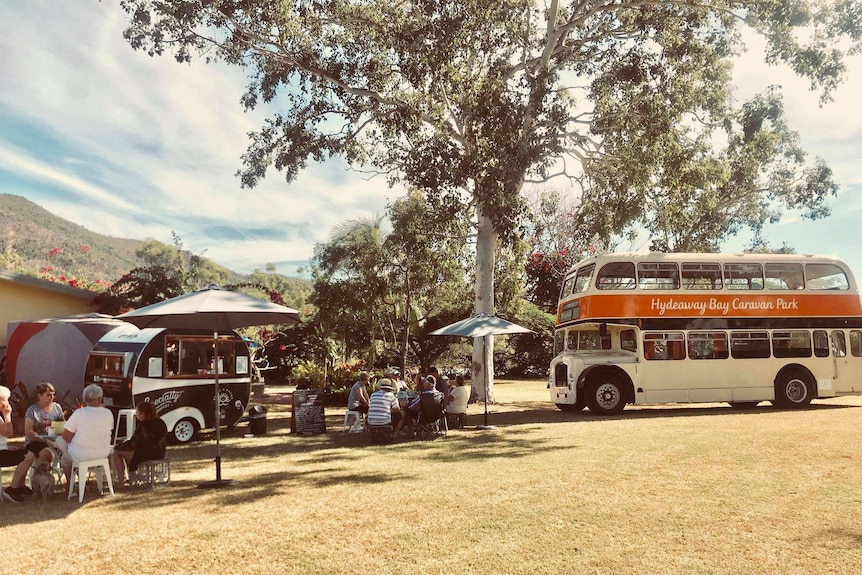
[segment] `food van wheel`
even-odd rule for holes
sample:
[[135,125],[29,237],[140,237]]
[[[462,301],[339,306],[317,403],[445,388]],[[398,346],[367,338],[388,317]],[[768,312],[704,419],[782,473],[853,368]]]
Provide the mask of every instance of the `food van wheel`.
[[784,408],[801,408],[809,405],[812,399],[812,385],[805,373],[798,370],[791,370],[779,375],[775,382],[775,399],[774,403],[777,407]]
[[587,392],[586,399],[590,412],[599,415],[616,415],[622,412],[625,406],[626,402],[624,398],[623,387],[618,377],[613,374],[605,374],[601,373],[592,377],[586,388]]
[[173,429],[173,436],[176,441],[177,442],[182,444],[190,442],[196,434],[198,426],[197,422],[191,418],[184,418],[176,423]]

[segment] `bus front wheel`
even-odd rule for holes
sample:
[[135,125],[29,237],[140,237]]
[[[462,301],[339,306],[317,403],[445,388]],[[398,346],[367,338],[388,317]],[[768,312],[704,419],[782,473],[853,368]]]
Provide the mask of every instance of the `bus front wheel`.
[[776,380],[775,385],[775,399],[774,403],[777,407],[784,408],[801,408],[809,405],[812,399],[812,386],[807,376],[803,373],[796,370],[792,370],[780,375]]
[[612,375],[599,375],[587,386],[587,405],[591,413],[599,415],[616,415],[622,412],[626,404],[623,393],[623,388],[618,378]]

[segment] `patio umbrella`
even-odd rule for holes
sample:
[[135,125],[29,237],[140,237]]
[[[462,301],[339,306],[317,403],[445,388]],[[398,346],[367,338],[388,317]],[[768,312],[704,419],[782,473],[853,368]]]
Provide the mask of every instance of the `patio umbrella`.
[[[510,322],[489,313],[482,312],[465,319],[443,327],[429,333],[433,336],[483,337],[483,365],[487,365],[487,336],[494,335],[503,335],[525,333],[532,333],[532,330]],[[488,423],[488,409],[487,405],[488,387],[488,374],[485,374],[484,380],[485,384],[484,403],[484,424],[483,428],[488,429],[493,428]]]
[[225,289],[214,284],[205,288],[116,316],[140,328],[201,329],[213,329],[214,353],[213,369],[215,381],[215,422],[217,446],[216,465],[216,480],[199,484],[200,488],[218,488],[237,484],[234,480],[221,479],[220,425],[218,365],[218,334],[247,326],[292,323],[299,321],[299,312],[294,309],[262,300],[246,294]]

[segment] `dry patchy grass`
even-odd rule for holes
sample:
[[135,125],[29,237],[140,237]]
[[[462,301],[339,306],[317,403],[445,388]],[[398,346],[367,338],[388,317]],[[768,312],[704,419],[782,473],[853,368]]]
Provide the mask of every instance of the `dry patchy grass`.
[[[89,573],[347,573],[361,570],[369,573],[548,574],[554,573],[765,574],[857,573],[862,559],[862,398],[831,399],[804,411],[779,411],[767,406],[740,413],[725,406],[629,408],[617,419],[559,412],[549,403],[543,381],[502,383],[497,390],[499,403],[489,408],[494,431],[458,430],[432,442],[401,442],[387,446],[369,446],[366,437],[339,433],[343,410],[327,410],[330,433],[313,437],[290,436],[287,405],[271,404],[268,435],[247,440],[243,425],[223,438],[224,476],[238,480],[239,488],[215,492],[196,489],[197,483],[214,478],[212,441],[170,449],[174,485],[157,491],[123,493],[114,498],[88,494],[83,506],[58,498],[49,505],[30,503],[0,506],[0,529],[9,567],[17,572]],[[482,405],[470,407],[469,426],[482,423]],[[42,545],[44,553],[25,551]]]

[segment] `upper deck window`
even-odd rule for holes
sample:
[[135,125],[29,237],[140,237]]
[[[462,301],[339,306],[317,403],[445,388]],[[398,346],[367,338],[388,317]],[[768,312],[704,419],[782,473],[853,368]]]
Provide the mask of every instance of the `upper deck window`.
[[763,272],[760,263],[740,263],[736,264],[724,264],[724,270],[725,284],[727,289],[740,290],[760,290],[764,288]]
[[849,290],[849,282],[847,277],[843,270],[835,264],[823,263],[816,264],[806,264],[805,268],[806,280],[806,285],[809,289],[818,290]]
[[581,293],[589,289],[592,277],[595,271],[595,264],[591,264],[578,269],[577,271],[574,285],[573,294]]
[[647,290],[668,289],[679,289],[680,283],[679,269],[676,263],[663,263],[641,262],[637,264],[638,284],[638,288]]
[[765,270],[766,273],[765,284],[767,288],[775,290],[792,290],[803,289],[804,285],[804,279],[802,265],[797,263],[765,263]]
[[563,284],[560,297],[561,299],[571,295],[575,277],[573,274],[566,277]]
[[599,271],[596,281],[596,287],[600,290],[625,290],[634,289],[636,285],[635,268],[633,262],[614,262],[604,265]]
[[717,290],[722,289],[723,283],[720,264],[714,263],[682,263],[682,285],[684,289],[699,290]]

